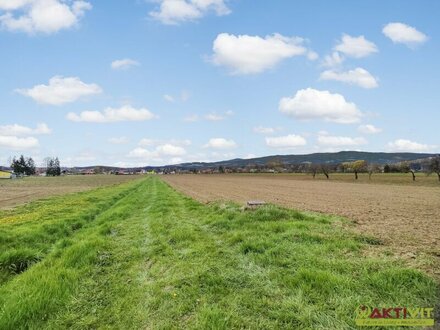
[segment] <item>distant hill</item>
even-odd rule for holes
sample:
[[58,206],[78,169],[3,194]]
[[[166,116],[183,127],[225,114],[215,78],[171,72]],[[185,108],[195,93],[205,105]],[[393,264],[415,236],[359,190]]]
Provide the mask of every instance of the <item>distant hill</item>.
[[287,165],[294,164],[308,163],[319,164],[326,163],[331,164],[335,164],[357,160],[365,160],[370,163],[385,164],[391,164],[406,161],[413,161],[430,157],[435,156],[435,154],[421,153],[396,153],[374,152],[342,151],[341,152],[331,153],[317,153],[301,155],[276,155],[247,159],[243,159],[239,158],[230,160],[206,163],[201,162],[185,163],[173,166],[167,166],[167,167],[190,168],[209,168],[221,166],[228,167],[243,167],[249,165],[264,165],[275,159],[280,161]]
[[120,171],[127,170],[131,171],[150,170],[173,169],[179,169],[184,170],[195,169],[199,170],[217,168],[220,166],[234,168],[245,167],[249,165],[264,165],[271,161],[275,160],[280,161],[287,165],[304,163],[323,164],[321,163],[335,164],[357,160],[365,160],[370,163],[385,164],[391,164],[406,161],[414,161],[423,159],[434,156],[437,154],[419,153],[396,153],[374,152],[342,151],[334,153],[318,153],[299,155],[274,155],[248,159],[243,159],[239,158],[215,162],[192,162],[173,165],[157,166],[149,166],[130,168],[125,168],[106,166],[92,166],[76,167],[73,169],[81,170],[92,169],[99,167],[105,171]]

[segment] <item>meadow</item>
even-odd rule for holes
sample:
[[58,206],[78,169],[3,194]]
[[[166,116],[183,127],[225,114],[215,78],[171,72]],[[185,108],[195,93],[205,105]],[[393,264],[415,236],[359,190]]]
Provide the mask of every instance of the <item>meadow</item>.
[[140,180],[32,202],[0,213],[0,329],[116,328],[121,329],[231,329],[235,328],[270,329],[354,329],[355,309],[360,305],[381,306],[418,306],[433,307],[440,301],[438,281],[398,259],[385,256],[367,257],[364,250],[381,243],[376,238],[354,232],[348,220],[339,217],[292,210],[272,204],[250,211],[233,202],[214,202],[203,204],[175,190],[158,177],[148,177]]

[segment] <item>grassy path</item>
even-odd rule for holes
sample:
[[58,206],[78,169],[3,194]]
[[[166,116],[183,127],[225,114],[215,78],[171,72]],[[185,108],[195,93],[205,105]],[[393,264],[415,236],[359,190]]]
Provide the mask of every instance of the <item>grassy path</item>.
[[433,280],[417,271],[400,266],[396,261],[367,259],[362,256],[362,246],[377,242],[341,230],[336,219],[323,216],[309,215],[271,206],[254,211],[243,211],[235,205],[203,205],[176,192],[156,177],[141,181],[31,204],[26,208],[0,213],[0,275],[0,329],[40,328],[177,329],[187,328],[202,329],[256,328],[347,329],[354,328],[354,310],[361,304],[383,306],[410,306],[431,307],[438,299],[438,286]]

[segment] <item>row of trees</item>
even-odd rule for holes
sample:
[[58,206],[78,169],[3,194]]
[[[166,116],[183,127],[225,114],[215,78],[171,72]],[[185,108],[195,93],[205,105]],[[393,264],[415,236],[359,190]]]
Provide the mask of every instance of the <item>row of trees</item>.
[[[22,155],[18,158],[14,157],[11,162],[11,167],[16,175],[35,175],[36,171],[35,161],[30,157],[26,157]],[[59,161],[58,157],[50,158],[52,157],[48,157],[44,159],[45,164],[46,174],[48,176],[59,176],[61,173],[60,161]]]
[[[404,162],[383,165],[375,163],[369,163],[364,160],[358,160],[349,162],[337,163],[325,163],[317,164],[311,163],[289,164],[284,164],[278,157],[274,157],[265,164],[257,164],[249,165],[242,171],[247,172],[265,172],[270,171],[298,173],[309,173],[314,177],[318,174],[323,174],[329,180],[331,173],[353,173],[356,180],[359,178],[359,173],[368,173],[370,180],[374,173],[411,173],[414,181],[416,178],[416,172],[423,172],[429,175],[433,174],[437,174],[440,182],[440,155],[422,161]],[[218,171],[222,173],[230,170],[234,173],[234,169],[227,169],[221,166]]]
[[317,173],[323,173],[329,180],[329,173],[334,172],[354,173],[356,181],[358,178],[358,173],[368,173],[370,179],[373,174],[382,172],[387,173],[411,173],[413,181],[415,181],[416,177],[415,175],[416,171],[422,171],[429,175],[436,173],[440,182],[440,155],[438,155],[422,162],[410,163],[412,162],[403,162],[391,165],[387,164],[382,167],[381,165],[373,163],[369,164],[364,160],[358,160],[351,162],[346,162],[339,164],[309,164],[308,172],[312,174],[314,178]]

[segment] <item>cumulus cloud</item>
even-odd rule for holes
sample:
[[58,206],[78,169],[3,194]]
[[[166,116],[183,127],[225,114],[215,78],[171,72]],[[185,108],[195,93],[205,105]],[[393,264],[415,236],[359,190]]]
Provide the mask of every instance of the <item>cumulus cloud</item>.
[[25,32],[29,34],[42,33],[51,34],[63,29],[67,29],[75,26],[86,11],[92,9],[92,5],[88,2],[84,1],[74,1],[70,3],[58,0],[0,0],[0,10],[5,10],[4,14],[0,16],[0,25],[5,29],[12,31],[16,31]]
[[219,16],[228,15],[231,11],[226,5],[224,0],[159,0],[160,5],[157,10],[150,12],[151,16],[164,24],[173,25],[188,21],[194,21],[204,16],[210,12],[215,12],[215,14]]
[[318,135],[318,139],[317,140],[319,145],[322,146],[334,147],[351,146],[357,146],[362,145],[367,143],[367,140],[361,137],[351,138],[353,137],[337,136],[332,136],[324,134],[320,134],[322,135]]
[[238,36],[221,32],[215,39],[213,45],[213,50],[212,61],[215,65],[224,66],[230,69],[232,74],[254,74],[262,72],[273,67],[280,62],[285,59],[300,55],[306,55],[307,50],[303,45],[303,39],[298,37],[286,37],[279,34],[269,35],[263,38],[259,36],[239,35]]
[[365,57],[377,52],[378,52],[377,46],[372,42],[367,40],[364,36],[354,37],[349,35],[345,34],[342,37],[340,42],[334,48],[335,51],[338,51],[350,57],[359,58]]
[[389,23],[384,27],[382,31],[384,35],[391,39],[395,43],[401,43],[406,45],[412,47],[418,44],[422,44],[428,40],[428,37],[423,33],[419,31],[415,28],[406,24],[397,22],[392,22],[394,23]]
[[290,134],[286,136],[272,137],[267,137],[265,138],[266,144],[267,146],[277,148],[294,148],[299,146],[303,146],[307,144],[307,142],[305,138],[299,135],[291,134]]
[[379,87],[376,78],[371,75],[368,71],[362,68],[357,68],[355,69],[344,72],[340,72],[332,70],[327,70],[321,73],[320,80],[333,80],[343,82],[350,84],[357,85],[363,88],[369,89]]
[[364,124],[366,125],[361,125],[358,127],[358,131],[365,134],[376,134],[382,132],[382,129],[378,128],[373,125],[369,124]]
[[235,141],[233,140],[228,140],[224,138],[211,138],[208,142],[208,143],[204,145],[204,148],[223,149],[231,149],[237,147],[237,145]]
[[419,152],[424,152],[432,150],[435,146],[420,143],[411,141],[406,139],[398,139],[396,140],[388,143],[387,148],[393,151]]
[[345,58],[338,52],[334,52],[330,55],[326,55],[324,58],[324,60],[322,63],[323,66],[328,67],[335,67],[340,65],[344,62]]
[[49,134],[53,131],[48,127],[48,125],[44,123],[40,123],[38,124],[37,124],[36,128],[32,128],[16,124],[0,126],[0,135],[7,136],[21,136],[40,135]]
[[39,146],[39,142],[37,138],[31,137],[26,137],[22,138],[15,136],[6,136],[0,135],[0,147],[12,150],[22,150],[31,149],[35,148]]
[[335,93],[334,94],[327,91],[321,91],[310,88],[298,90],[293,97],[285,97],[280,100],[279,105],[279,110],[285,114],[301,120],[321,119],[326,121],[344,124],[349,124],[358,122],[362,114],[361,112],[354,103],[346,101],[342,95]]
[[83,82],[77,77],[70,77],[54,76],[49,81],[49,85],[37,85],[30,89],[21,89],[17,90],[20,94],[30,97],[40,104],[60,105],[76,101],[81,98],[101,93],[102,89],[96,84],[88,84]]
[[127,144],[129,142],[129,138],[124,136],[120,137],[113,137],[108,139],[108,141],[109,143],[118,145],[121,144]]
[[167,156],[182,156],[186,154],[186,151],[183,147],[174,145],[167,143],[169,144],[159,145],[156,149],[156,150],[159,154]]
[[119,108],[108,108],[102,111],[84,111],[78,114],[71,112],[67,114],[67,119],[71,121],[78,122],[108,123],[126,121],[143,121],[150,120],[156,118],[156,116],[146,108],[141,108],[137,109],[129,105],[126,105]]
[[111,68],[115,70],[125,70],[135,66],[139,66],[140,64],[139,62],[132,59],[126,58],[124,59],[116,60],[111,63]]
[[[166,159],[170,160],[173,163],[177,163],[181,161],[180,156],[184,156],[187,153],[184,147],[178,145],[174,145],[170,143],[167,143],[156,146],[153,150],[149,150],[141,147],[138,147],[130,151],[127,156],[130,158],[146,161],[144,162],[162,162]],[[179,158],[179,160],[176,159]]]

